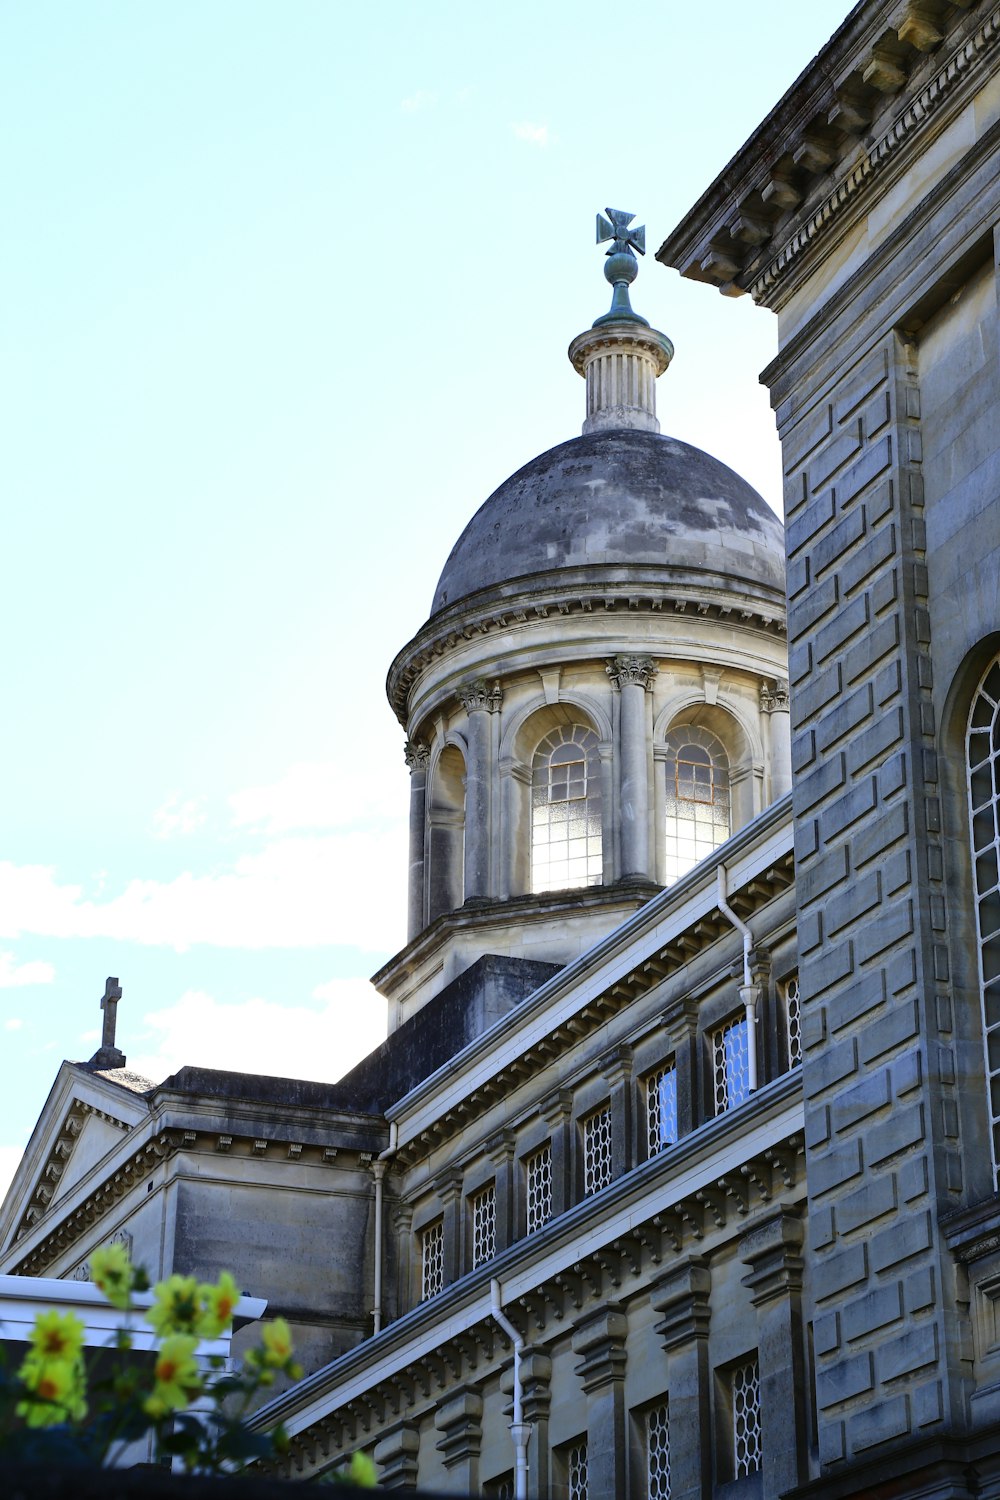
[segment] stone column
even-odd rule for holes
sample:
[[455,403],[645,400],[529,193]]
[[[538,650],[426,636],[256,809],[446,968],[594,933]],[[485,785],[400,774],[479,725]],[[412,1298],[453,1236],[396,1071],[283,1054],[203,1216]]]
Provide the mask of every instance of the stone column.
[[414,1290],[414,1248],[412,1236],[413,1209],[411,1203],[397,1202],[392,1213],[392,1221],[396,1234],[398,1278],[398,1296],[397,1305],[399,1313],[414,1305],[418,1298]]
[[514,1196],[513,1179],[514,1138],[512,1130],[504,1129],[489,1139],[486,1144],[486,1148],[495,1167],[495,1244],[497,1253],[508,1247],[514,1238],[513,1217]]
[[770,801],[774,802],[791,790],[792,782],[791,752],[788,684],[779,678],[776,682],[762,685],[760,696],[761,710],[769,719],[770,771]]
[[662,1014],[662,1023],[674,1056],[677,1085],[677,1127],[679,1139],[692,1131],[699,1122],[698,1102],[700,1085],[699,1054],[697,1041],[698,1003],[688,995],[675,1000]]
[[601,1071],[610,1088],[612,1148],[612,1171],[615,1178],[625,1175],[632,1165],[633,1137],[632,1125],[633,1103],[632,1072],[632,1048],[623,1043],[601,1059]]
[[492,745],[491,716],[500,709],[502,695],[499,683],[488,684],[484,679],[477,679],[459,690],[458,696],[468,715],[468,752],[466,768],[464,893],[466,904],[485,901],[490,898]]
[[379,1469],[380,1484],[384,1488],[415,1489],[417,1481],[419,1446],[419,1429],[416,1423],[403,1421],[386,1430],[376,1442],[373,1452],[374,1460]]
[[628,1331],[628,1320],[618,1304],[607,1303],[596,1308],[577,1323],[572,1336],[572,1351],[582,1358],[575,1370],[587,1398],[587,1492],[599,1498],[625,1495],[627,1438],[624,1399],[625,1343]]
[[549,1451],[548,1425],[551,1400],[550,1384],[552,1371],[551,1358],[540,1350],[526,1346],[521,1356],[522,1418],[531,1427],[528,1448],[528,1495],[544,1497],[550,1492]]
[[763,1487],[765,1495],[779,1495],[808,1479],[805,1446],[806,1415],[805,1408],[806,1373],[803,1340],[802,1294],[802,1256],[803,1228],[797,1211],[783,1206],[739,1239],[740,1258],[750,1268],[742,1283],[749,1288],[758,1316],[758,1350],[762,1436]]
[[434,1179],[433,1186],[442,1204],[443,1214],[443,1278],[445,1287],[451,1284],[461,1276],[462,1252],[461,1238],[462,1228],[462,1215],[460,1211],[463,1180],[461,1171],[453,1166]]
[[649,822],[649,742],[645,695],[650,690],[658,669],[649,656],[615,656],[606,669],[613,685],[621,693],[620,735],[621,739],[621,774],[620,797],[622,877],[654,878],[650,857]]
[[559,1089],[542,1100],[538,1110],[551,1129],[552,1179],[552,1218],[557,1217],[569,1207],[572,1197],[572,1157],[570,1137],[570,1122],[573,1093],[567,1089]]
[[429,748],[419,741],[407,740],[404,751],[406,763],[410,771],[408,918],[408,941],[412,941],[425,926],[425,839],[426,783],[429,754]]
[[434,1423],[441,1437],[436,1444],[438,1451],[442,1453],[444,1466],[452,1477],[448,1487],[471,1496],[479,1491],[479,1458],[481,1449],[483,1400],[478,1391],[471,1386],[459,1386],[449,1394],[435,1412]]
[[712,1493],[712,1454],[710,1416],[710,1375],[708,1345],[711,1277],[706,1259],[689,1256],[654,1283],[651,1289],[651,1305],[662,1317],[656,1328],[667,1356],[667,1388],[669,1401],[671,1500],[708,1500]]

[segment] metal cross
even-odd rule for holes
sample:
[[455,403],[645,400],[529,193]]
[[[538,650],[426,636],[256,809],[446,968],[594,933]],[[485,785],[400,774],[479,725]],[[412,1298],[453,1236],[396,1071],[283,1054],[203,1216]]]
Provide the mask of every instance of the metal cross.
[[102,1040],[102,1047],[115,1048],[116,1015],[117,1005],[123,994],[117,977],[107,977],[105,992],[100,1003],[104,1016]]
[[607,219],[601,213],[597,214],[596,228],[597,236],[596,241],[599,245],[610,239],[614,242],[606,254],[629,253],[632,248],[645,255],[645,225],[630,230],[628,226],[635,215],[627,212],[606,208]]

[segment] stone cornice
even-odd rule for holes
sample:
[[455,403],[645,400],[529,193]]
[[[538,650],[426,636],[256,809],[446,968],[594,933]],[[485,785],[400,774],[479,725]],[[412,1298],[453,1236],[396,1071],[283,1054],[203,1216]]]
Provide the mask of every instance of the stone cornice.
[[612,578],[598,583],[583,576],[570,578],[566,572],[553,574],[548,587],[542,578],[537,587],[520,591],[490,590],[447,609],[432,617],[398,654],[390,668],[385,685],[389,701],[404,729],[408,724],[410,691],[423,670],[461,644],[549,618],[603,614],[640,615],[685,615],[760,629],[783,640],[786,631],[784,597],[775,589],[726,582],[715,575],[700,578],[696,569],[664,569],[656,579],[649,570],[636,570],[634,576]]
[[[872,0],[846,23],[663,245],[656,258],[690,278],[707,281],[729,295],[749,291],[757,303],[774,308],[793,290],[801,260],[817,244],[831,245],[834,230],[877,181],[882,183],[918,134],[934,129],[943,106],[977,73],[1000,41],[1000,11],[983,3],[944,7],[932,26],[919,5]],[[943,65],[927,55],[933,51],[948,55]],[[897,93],[905,98],[901,109],[893,104]]]
[[21,1217],[14,1236],[15,1243],[26,1235],[44,1216],[67,1166],[88,1116],[93,1115],[125,1133],[129,1128],[127,1123],[88,1101],[75,1097],[72,1102],[55,1137],[48,1154],[38,1173],[29,1203]]

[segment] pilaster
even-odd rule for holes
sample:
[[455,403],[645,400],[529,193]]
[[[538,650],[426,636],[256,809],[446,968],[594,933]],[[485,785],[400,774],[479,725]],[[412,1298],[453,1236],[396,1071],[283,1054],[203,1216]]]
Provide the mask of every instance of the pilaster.
[[373,1450],[374,1460],[379,1470],[380,1483],[383,1488],[416,1489],[420,1441],[418,1425],[413,1422],[402,1421],[382,1433]]
[[483,1402],[481,1395],[474,1387],[466,1385],[455,1388],[435,1411],[434,1426],[441,1435],[436,1445],[445,1467],[452,1476],[453,1486],[461,1493],[472,1495],[479,1490],[479,1458],[481,1449]]
[[655,1327],[666,1355],[670,1427],[671,1500],[708,1500],[712,1493],[712,1453],[710,1419],[711,1403],[708,1343],[710,1308],[711,1275],[706,1259],[689,1256],[653,1284],[650,1294],[651,1306],[662,1317]]
[[698,1002],[689,995],[681,995],[663,1013],[661,1019],[665,1034],[673,1051],[677,1081],[677,1125],[679,1138],[690,1133],[697,1123],[697,1106],[699,1082],[697,1043]]
[[588,1492],[598,1496],[624,1495],[627,1440],[624,1402],[625,1344],[628,1332],[628,1319],[617,1304],[605,1303],[583,1317],[575,1326],[572,1337],[573,1353],[582,1356],[575,1372],[587,1397],[587,1444]]
[[433,1185],[442,1205],[443,1225],[443,1268],[444,1284],[448,1286],[458,1279],[461,1272],[461,1241],[462,1221],[461,1206],[463,1179],[461,1171],[453,1166],[434,1179]]
[[612,1169],[614,1178],[624,1176],[632,1164],[633,1123],[632,1048],[626,1044],[621,1044],[602,1058],[600,1064],[602,1074],[610,1088],[612,1151]]
[[807,1473],[806,1432],[806,1374],[802,1309],[803,1229],[798,1210],[782,1207],[744,1234],[739,1241],[740,1258],[750,1268],[742,1283],[749,1288],[758,1319],[758,1359],[761,1387],[762,1462],[764,1495],[779,1495],[805,1480]]
[[570,1126],[573,1096],[569,1089],[558,1089],[543,1099],[539,1107],[539,1112],[551,1129],[552,1169],[552,1217],[556,1218],[570,1206],[572,1161]]
[[513,1242],[514,1185],[513,1181],[514,1133],[508,1129],[504,1129],[486,1141],[486,1149],[495,1168],[495,1232],[497,1253],[505,1249]]

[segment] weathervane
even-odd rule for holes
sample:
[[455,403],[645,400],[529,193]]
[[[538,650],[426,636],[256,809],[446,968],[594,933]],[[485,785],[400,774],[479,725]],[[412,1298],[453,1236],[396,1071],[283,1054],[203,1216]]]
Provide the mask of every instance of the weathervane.
[[629,229],[634,214],[606,207],[607,217],[598,212],[596,223],[596,243],[601,244],[609,240],[613,242],[608,250],[604,270],[605,277],[614,288],[610,312],[595,320],[593,326],[597,327],[609,322],[627,320],[648,326],[648,322],[633,311],[629,297],[629,287],[639,272],[633,249],[645,255],[645,226]]

